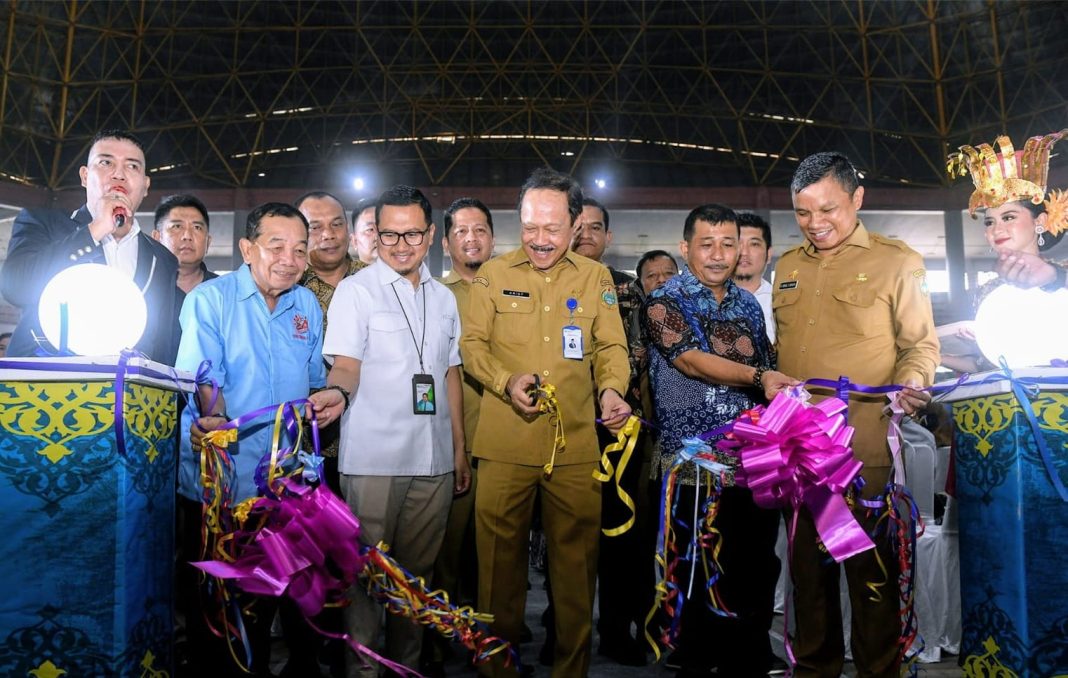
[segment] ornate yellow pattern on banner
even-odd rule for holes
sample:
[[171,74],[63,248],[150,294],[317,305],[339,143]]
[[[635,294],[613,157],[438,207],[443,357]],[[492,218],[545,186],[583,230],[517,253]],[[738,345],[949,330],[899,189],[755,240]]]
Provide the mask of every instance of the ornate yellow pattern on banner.
[[14,382],[6,384],[9,390],[0,390],[0,428],[15,436],[28,436],[38,440],[44,445],[36,452],[55,464],[72,453],[67,444],[81,436],[103,433],[112,427],[114,418],[112,384],[107,382],[69,383],[39,383]]
[[36,678],[59,678],[59,677],[67,674],[68,672],[55,666],[51,661],[46,660],[35,669],[30,671],[29,674]]
[[168,440],[173,437],[177,423],[177,400],[171,392],[155,387],[148,387],[137,384],[129,384],[124,405],[127,429],[130,434],[143,440],[147,445],[145,455],[150,463],[154,463],[159,454],[154,441]]
[[976,449],[984,458],[988,456],[993,445],[990,438],[993,434],[1006,429],[1011,425],[1014,413],[1019,410],[1015,396],[1011,393],[966,400],[954,404],[953,411],[955,422],[960,431],[973,436],[977,439]]
[[992,637],[988,637],[983,643],[983,648],[987,651],[983,654],[970,656],[963,662],[963,674],[968,678],[1018,678],[1016,673],[1001,663],[996,656],[1000,649]]
[[169,678],[168,672],[164,670],[153,668],[156,659],[155,655],[150,651],[146,651],[145,655],[139,665],[143,670],[140,678]]
[[1044,430],[1061,432],[1068,438],[1068,392],[1044,392],[1032,402],[1032,407],[1040,427]]

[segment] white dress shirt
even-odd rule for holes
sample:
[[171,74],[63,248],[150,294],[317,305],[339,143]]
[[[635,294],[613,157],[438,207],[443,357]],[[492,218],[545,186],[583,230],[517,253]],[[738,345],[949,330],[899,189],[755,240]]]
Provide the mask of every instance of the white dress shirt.
[[[421,265],[418,289],[391,269],[381,258],[338,284],[329,308],[323,355],[347,356],[361,361],[359,386],[342,418],[338,465],[342,474],[381,476],[435,476],[454,471],[452,431],[446,381],[447,369],[461,364],[459,352],[460,324],[454,294],[432,278],[425,263]],[[412,376],[422,373],[433,375],[436,411],[432,416],[414,414]],[[416,345],[422,339],[422,368]],[[423,333],[424,302],[426,324],[425,339]]]
[[772,293],[773,289],[771,283],[764,279],[761,279],[761,283],[758,289],[754,294],[762,309],[764,315],[768,338],[773,347],[776,340],[776,327],[772,307]]
[[107,265],[120,271],[132,280],[136,271],[138,255],[138,236],[141,231],[136,219],[127,234],[117,241],[111,233],[107,235],[100,241]]

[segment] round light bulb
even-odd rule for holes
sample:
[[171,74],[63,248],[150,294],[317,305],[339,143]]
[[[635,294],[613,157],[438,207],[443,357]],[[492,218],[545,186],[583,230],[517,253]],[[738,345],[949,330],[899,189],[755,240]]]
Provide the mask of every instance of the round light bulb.
[[147,323],[147,308],[144,298],[134,282],[115,269],[101,264],[82,264],[65,269],[52,278],[42,292],[38,306],[39,321],[46,338],[55,348],[61,348],[62,318],[64,305],[66,309],[66,349],[76,354],[91,356],[118,354],[121,350],[135,346],[142,336]]
[[1050,293],[1037,288],[1025,289],[1006,283],[993,291],[983,300],[977,311],[974,331],[979,348],[985,357],[996,365],[1003,356],[1010,368],[1037,366],[1047,366],[1055,359],[1068,359],[1068,290],[1063,289]]

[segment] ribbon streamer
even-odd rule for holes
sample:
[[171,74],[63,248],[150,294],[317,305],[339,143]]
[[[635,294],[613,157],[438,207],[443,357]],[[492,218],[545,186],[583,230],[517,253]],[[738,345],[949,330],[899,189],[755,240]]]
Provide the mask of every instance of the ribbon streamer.
[[551,421],[555,421],[554,442],[550,460],[543,467],[543,472],[546,477],[551,477],[553,471],[557,453],[564,450],[566,446],[566,440],[563,423],[555,386],[551,384],[538,382],[536,386],[535,397],[540,412],[548,415]]
[[[204,489],[204,560],[193,564],[219,583],[213,591],[222,609],[231,611],[216,634],[227,638],[236,661],[233,643],[236,638],[245,647],[246,667],[252,663],[240,608],[226,583],[253,595],[288,596],[294,600],[311,627],[327,637],[342,639],[361,657],[371,659],[403,676],[419,676],[416,672],[373,652],[346,634],[338,635],[319,629],[312,620],[325,608],[348,604],[347,590],[362,576],[390,611],[414,619],[466,644],[481,662],[500,652],[509,652],[509,661],[519,661],[508,643],[490,635],[483,624],[490,619],[468,608],[453,607],[443,592],[428,592],[422,581],[410,575],[377,548],[359,548],[360,523],[345,503],[324,485],[308,485],[318,481],[318,431],[314,415],[312,420],[313,454],[301,452],[302,425],[299,407],[309,404],[309,400],[297,400],[249,412],[204,435],[201,457],[201,478]],[[229,476],[233,465],[225,448],[238,439],[238,428],[273,410],[275,415],[271,446],[257,467],[255,477],[261,496],[253,497],[230,510]]]
[[[637,416],[631,415],[618,434],[616,441],[605,448],[602,454],[601,463],[605,471],[595,470],[593,474],[593,478],[603,483],[611,481],[614,476],[616,493],[619,498],[630,511],[629,517],[619,526],[612,528],[601,528],[604,536],[613,537],[621,535],[628,531],[634,525],[636,518],[636,509],[634,500],[623,487],[623,476],[633,453],[641,428],[641,421]],[[614,468],[609,454],[623,450],[617,466]]]

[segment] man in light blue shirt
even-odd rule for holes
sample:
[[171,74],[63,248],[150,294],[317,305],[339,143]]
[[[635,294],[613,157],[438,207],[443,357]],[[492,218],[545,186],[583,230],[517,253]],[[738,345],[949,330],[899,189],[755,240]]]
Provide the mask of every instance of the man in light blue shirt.
[[[309,397],[310,390],[324,387],[326,375],[322,359],[323,317],[315,295],[297,284],[307,265],[308,224],[300,211],[283,203],[267,203],[250,212],[240,248],[246,265],[231,273],[196,286],[187,297],[180,316],[183,331],[176,366],[194,373],[205,360],[211,362],[207,374],[220,388],[213,405],[211,386],[201,386],[198,395],[199,415],[187,407],[182,416],[182,432],[179,467],[179,509],[186,522],[181,531],[186,554],[199,553],[201,516],[200,447],[204,433],[222,426],[228,420],[273,404]],[[234,465],[228,481],[233,505],[259,494],[253,475],[264,454],[270,452],[273,412],[241,428],[238,442],[227,448]],[[242,675],[226,646],[204,627],[204,618],[221,619],[220,610],[208,608],[201,612],[197,603],[195,613],[187,615],[190,656],[212,675]],[[252,673],[266,675],[270,654],[270,628],[277,599],[255,598],[245,621],[253,656]],[[314,654],[299,653],[300,644],[291,643],[291,658],[286,670],[294,675],[318,675]],[[319,414],[319,425],[330,423],[330,413]]]

